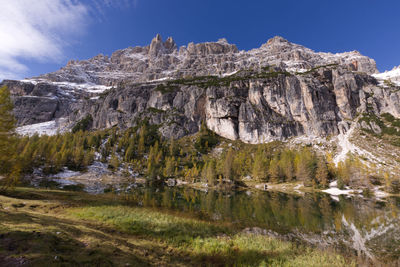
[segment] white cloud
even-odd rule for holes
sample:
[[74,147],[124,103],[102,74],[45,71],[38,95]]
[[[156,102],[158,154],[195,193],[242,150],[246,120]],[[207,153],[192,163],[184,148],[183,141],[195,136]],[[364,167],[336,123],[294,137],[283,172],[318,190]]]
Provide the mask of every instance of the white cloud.
[[85,5],[73,0],[0,0],[0,80],[4,78],[16,78],[20,77],[27,71],[27,67],[21,62],[21,59],[28,59],[42,61],[56,61],[62,58],[63,50],[68,43],[69,38],[76,34],[84,31],[88,9]]
[[0,81],[3,79],[14,79],[23,78],[23,75],[28,71],[28,67],[22,63],[24,59],[42,62],[58,62],[63,58],[64,50],[77,35],[84,33],[89,23],[92,22],[92,18],[106,18],[106,9],[113,8],[123,9],[137,6],[138,0],[92,0],[88,1],[78,0],[0,0]]

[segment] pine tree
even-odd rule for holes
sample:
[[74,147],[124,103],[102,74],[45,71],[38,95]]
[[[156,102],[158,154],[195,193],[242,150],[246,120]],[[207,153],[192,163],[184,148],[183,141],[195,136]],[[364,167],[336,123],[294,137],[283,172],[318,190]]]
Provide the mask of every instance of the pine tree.
[[352,174],[351,165],[351,159],[349,158],[347,158],[345,162],[339,162],[337,169],[338,182],[338,186],[341,190],[342,189],[347,185],[349,185]]
[[14,133],[15,135],[15,119],[13,113],[13,104],[11,99],[9,90],[5,86],[0,88],[0,173],[8,173],[11,171],[13,158],[10,156],[13,154],[15,142]]
[[266,180],[268,172],[267,171],[267,162],[262,149],[260,145],[255,155],[252,170],[252,174],[253,178],[259,181],[263,181]]
[[214,160],[210,160],[210,161],[207,167],[207,179],[209,184],[214,185],[216,181],[216,165]]
[[233,165],[234,156],[234,152],[232,148],[229,148],[229,149],[225,157],[223,168],[223,174],[224,178],[229,180],[234,181],[235,177]]
[[277,154],[271,161],[270,164],[269,169],[270,181],[274,183],[279,183],[281,180],[281,173],[279,163],[279,159]]
[[10,173],[7,176],[7,178],[5,186],[7,188],[12,188],[16,186],[19,182],[21,177],[22,171],[22,164],[19,162],[15,163],[12,168]]
[[139,135],[138,152],[141,155],[143,155],[145,152],[146,139],[147,131],[146,125],[144,123],[140,129]]
[[135,155],[135,143],[133,138],[131,138],[129,142],[128,148],[126,149],[125,154],[125,161],[128,162],[129,162],[134,159]]
[[201,174],[202,182],[206,183],[208,179],[207,178],[208,161],[206,161],[203,167]]
[[203,169],[201,175],[204,182],[206,182],[212,186],[215,184],[216,180],[216,170],[215,161],[212,159],[211,159],[207,161],[203,167]]
[[289,150],[285,150],[281,155],[279,165],[283,175],[286,179],[286,181],[291,181],[293,180],[295,175],[294,164],[294,159],[293,152]]
[[73,169],[80,170],[82,170],[84,166],[83,167],[84,159],[84,152],[82,147],[75,147],[73,155]]
[[155,145],[151,147],[149,152],[148,159],[147,171],[147,175],[149,179],[155,179],[159,176],[160,172],[161,163],[162,157],[162,152],[159,148],[159,145],[157,140],[155,144]]
[[203,134],[207,134],[207,128],[206,124],[204,120],[202,120],[200,128],[200,133]]
[[120,166],[120,162],[116,154],[113,154],[111,157],[109,165],[109,169],[110,168],[113,170],[118,170],[118,169]]
[[175,139],[173,138],[172,137],[169,145],[169,152],[170,156],[174,156],[173,157],[177,155],[178,151],[178,149],[176,145]]
[[86,167],[93,163],[95,157],[94,152],[95,151],[92,150],[88,151],[84,154],[83,165],[85,167]]
[[295,158],[296,172],[295,172],[297,180],[303,181],[304,185],[309,186],[311,186],[310,181],[311,180],[310,173],[309,171],[305,160],[300,153],[298,153]]
[[328,187],[328,167],[324,158],[322,157],[321,157],[318,162],[316,173],[316,175],[315,177],[321,188],[326,188]]
[[166,177],[170,177],[174,176],[175,171],[176,167],[176,161],[174,157],[167,157],[165,161],[164,176]]

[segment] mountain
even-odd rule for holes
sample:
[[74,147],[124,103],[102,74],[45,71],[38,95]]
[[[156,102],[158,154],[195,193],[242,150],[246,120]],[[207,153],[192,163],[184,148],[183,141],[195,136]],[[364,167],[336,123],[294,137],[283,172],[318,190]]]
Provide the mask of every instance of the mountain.
[[15,104],[15,112],[21,132],[26,133],[51,126],[56,129],[67,130],[85,118],[90,122],[88,128],[98,129],[116,126],[125,128],[136,125],[140,120],[146,119],[152,124],[156,124],[165,138],[178,138],[197,132],[203,120],[211,130],[224,137],[249,143],[260,143],[300,136],[315,137],[344,136],[349,129],[356,125],[377,134],[381,133],[384,126],[372,120],[359,121],[363,113],[375,116],[386,114],[400,119],[400,69],[396,68],[390,72],[379,73],[374,60],[362,55],[357,51],[334,54],[314,51],[277,36],[269,40],[259,48],[248,51],[239,51],[236,46],[223,39],[217,41],[196,44],[192,43],[179,48],[171,37],[164,41],[158,34],[148,46],[128,48],[114,52],[110,57],[99,55],[87,60],[71,61],[58,71],[19,81],[4,80],[2,85],[7,85],[12,93]]

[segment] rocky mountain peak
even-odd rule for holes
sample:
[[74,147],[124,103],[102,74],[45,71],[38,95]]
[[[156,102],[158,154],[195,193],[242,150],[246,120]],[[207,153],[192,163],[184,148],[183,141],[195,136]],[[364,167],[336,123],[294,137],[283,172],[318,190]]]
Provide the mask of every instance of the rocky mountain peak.
[[349,66],[354,71],[365,72],[369,74],[377,73],[375,61],[356,52],[349,52],[337,54],[325,53],[319,53],[300,45],[292,43],[280,36],[273,37],[260,47],[249,51],[239,51],[236,45],[229,43],[224,37],[215,42],[190,43],[186,46],[182,46],[178,51],[177,45],[171,36],[164,41],[161,35],[157,34],[148,46],[140,47],[131,47],[116,51],[109,57],[100,55],[88,60],[72,61],[58,71],[37,77],[34,79],[49,80],[55,82],[94,83],[107,86],[129,81],[136,82],[146,82],[161,79],[172,79],[187,76],[219,75],[236,72],[242,70],[259,68],[259,66],[276,65],[290,72],[306,71],[315,67],[330,64],[337,64]]
[[174,53],[172,52],[177,51],[177,46],[173,38],[172,37],[168,37],[168,39],[164,42],[164,46],[169,53]]
[[164,52],[165,48],[163,42],[162,43],[162,38],[160,34],[157,34],[156,37],[153,38],[150,45],[149,55],[153,57],[155,57],[159,55],[159,54]]
[[228,44],[228,42],[226,38],[221,38],[219,39],[218,39],[217,43],[226,44]]
[[289,41],[284,38],[280,36],[274,36],[274,37],[269,39],[266,44],[269,45],[281,43],[290,43]]
[[155,57],[159,56],[163,54],[170,54],[176,51],[177,51],[177,46],[175,42],[172,37],[169,37],[164,43],[160,34],[157,34],[152,40],[150,46],[149,52],[148,53],[150,57]]
[[261,49],[264,49],[272,52],[273,53],[277,53],[290,51],[297,50],[303,50],[308,53],[309,52],[313,53],[314,51],[305,47],[291,42],[280,36],[275,36],[267,41],[266,43],[261,46]]

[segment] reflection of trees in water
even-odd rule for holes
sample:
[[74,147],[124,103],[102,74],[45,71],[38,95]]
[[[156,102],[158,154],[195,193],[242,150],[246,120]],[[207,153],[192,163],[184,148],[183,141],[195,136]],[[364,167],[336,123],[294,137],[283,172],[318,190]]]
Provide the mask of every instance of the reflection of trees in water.
[[304,232],[319,233],[327,231],[343,232],[342,217],[362,232],[367,232],[388,220],[398,220],[400,201],[394,198],[388,199],[387,203],[357,198],[347,199],[340,196],[340,202],[333,201],[327,194],[307,194],[302,197],[276,192],[253,192],[249,193],[243,192],[217,192],[213,191],[205,192],[188,188],[163,188],[159,189],[144,188],[135,190],[129,200],[133,205],[141,203],[145,206],[171,209],[195,216],[200,214],[203,219],[215,219],[237,223],[243,227],[256,226],[283,233],[295,230]]

